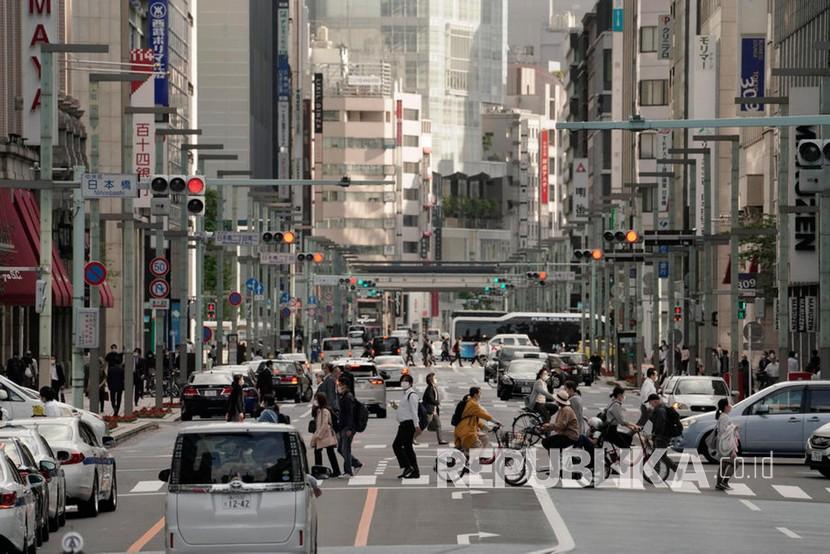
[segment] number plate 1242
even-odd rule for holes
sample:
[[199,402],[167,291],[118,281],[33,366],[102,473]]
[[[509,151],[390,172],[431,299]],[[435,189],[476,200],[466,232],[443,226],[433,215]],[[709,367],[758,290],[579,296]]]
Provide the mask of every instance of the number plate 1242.
[[251,495],[246,495],[232,494],[230,495],[223,496],[222,502],[222,506],[224,510],[238,511],[237,510],[243,511],[251,508]]

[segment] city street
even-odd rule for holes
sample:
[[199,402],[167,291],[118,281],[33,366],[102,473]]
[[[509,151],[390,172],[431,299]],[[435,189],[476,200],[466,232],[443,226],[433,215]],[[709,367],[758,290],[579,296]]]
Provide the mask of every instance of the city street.
[[[803,552],[824,550],[830,535],[825,523],[830,519],[830,482],[795,460],[776,460],[771,480],[755,474],[733,479],[734,490],[727,494],[713,489],[716,466],[705,465],[708,488],[657,489],[647,484],[643,490],[625,490],[626,484],[604,489],[530,488],[440,488],[432,470],[437,445],[433,432],[422,434],[416,447],[422,478],[412,483],[394,478],[399,472],[390,446],[396,429],[393,408],[387,420],[370,419],[368,429],[355,441],[355,455],[365,464],[358,477],[329,480],[323,484],[324,495],[318,500],[320,545],[323,552],[387,551],[406,552],[540,552],[557,551],[598,552],[638,552],[655,549],[656,543],[680,552],[720,551],[727,543],[731,552],[780,551]],[[165,485],[156,479],[158,471],[168,466],[175,435],[184,425],[201,425],[197,422],[164,424],[156,431],[146,432],[115,447],[121,501],[117,512],[90,519],[70,517],[66,530],[80,531],[91,552],[155,552],[163,550],[163,510]],[[453,405],[471,385],[481,385],[481,367],[440,367],[436,370],[444,397],[442,419],[446,435]],[[522,400],[499,401],[492,387],[485,385],[481,403],[500,421],[508,425],[519,409]],[[602,381],[581,388],[586,415],[592,415],[607,405],[610,387]],[[282,403],[280,407],[298,429],[305,430],[311,410],[307,404]],[[637,394],[630,393],[625,406],[635,418]],[[416,389],[422,391],[426,369],[415,370]],[[43,551],[59,552],[56,540]],[[391,389],[388,400],[398,400],[399,391]]]

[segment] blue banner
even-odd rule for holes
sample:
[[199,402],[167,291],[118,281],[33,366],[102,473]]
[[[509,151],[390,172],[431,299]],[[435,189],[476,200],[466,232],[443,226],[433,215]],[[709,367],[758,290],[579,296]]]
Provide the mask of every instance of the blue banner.
[[612,32],[622,32],[624,29],[624,10],[621,8],[616,8],[612,10]]
[[669,278],[669,267],[668,262],[664,261],[660,261],[658,264],[658,278]]
[[[765,69],[765,37],[741,37],[741,69],[739,87],[739,94],[741,98],[763,97],[765,93],[764,89]],[[748,113],[764,113],[764,106],[760,104],[741,104],[739,112]]]
[[153,51],[155,70],[157,74],[155,78],[155,105],[160,106],[169,106],[169,98],[168,74],[169,66],[168,50],[169,40],[169,10],[168,0],[151,0],[148,9],[148,45]]

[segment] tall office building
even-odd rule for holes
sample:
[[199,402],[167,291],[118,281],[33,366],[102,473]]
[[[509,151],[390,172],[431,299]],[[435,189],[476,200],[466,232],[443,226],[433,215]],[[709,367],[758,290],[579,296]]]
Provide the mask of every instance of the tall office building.
[[507,0],[308,0],[313,34],[322,26],[328,28],[329,40],[336,45],[345,44],[349,49],[352,62],[386,62],[391,64],[395,79],[402,82],[404,92],[421,93],[423,117],[432,120],[433,152],[433,169],[444,175],[464,169],[464,163],[481,161],[482,157],[481,134],[481,118],[482,104],[499,104],[503,102],[506,80]]

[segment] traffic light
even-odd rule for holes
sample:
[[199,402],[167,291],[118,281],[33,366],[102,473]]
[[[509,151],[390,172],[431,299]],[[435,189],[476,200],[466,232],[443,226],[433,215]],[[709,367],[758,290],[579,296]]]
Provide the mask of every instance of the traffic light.
[[187,188],[187,181],[188,177],[181,175],[157,175],[152,177],[150,184],[150,188],[152,196],[166,196],[170,194],[184,194]]
[[629,244],[633,244],[638,242],[640,237],[639,236],[638,232],[634,230],[630,230],[625,233],[625,241]]
[[545,282],[547,277],[547,273],[543,271],[539,272],[532,271],[534,272],[527,272],[527,278],[532,281],[536,280],[539,286],[545,286]]
[[314,252],[312,253],[301,253],[297,254],[297,261],[302,263],[303,262],[312,262],[312,261],[316,264],[321,264],[324,260],[324,255],[319,252]]
[[189,215],[200,216],[205,214],[206,206],[205,196],[206,184],[203,178],[198,176],[192,176],[187,179],[186,189],[187,201],[187,211]]
[[682,320],[682,307],[680,306],[675,306],[674,309],[674,319],[677,323],[678,322]]
[[639,242],[641,238],[638,232],[632,229],[633,230],[621,231],[605,231],[603,234],[603,238],[608,242],[614,242],[623,244],[634,244]]
[[262,242],[266,244],[275,243],[280,244],[293,244],[296,239],[296,234],[291,231],[266,231],[261,234]]
[[165,197],[171,195],[181,195],[185,196],[186,209],[189,215],[198,216],[204,215],[206,206],[205,198],[206,186],[204,178],[200,176],[168,175],[157,175],[152,177],[150,184],[150,190],[153,197]]
[[207,305],[207,311],[208,319],[212,319],[211,320],[215,319],[216,305],[214,302],[208,302]]
[[573,255],[574,259],[581,261],[599,261],[603,258],[604,254],[602,249],[577,249],[579,250],[574,250]]
[[738,300],[737,312],[737,316],[738,320],[744,320],[746,317],[746,302],[742,300]]

